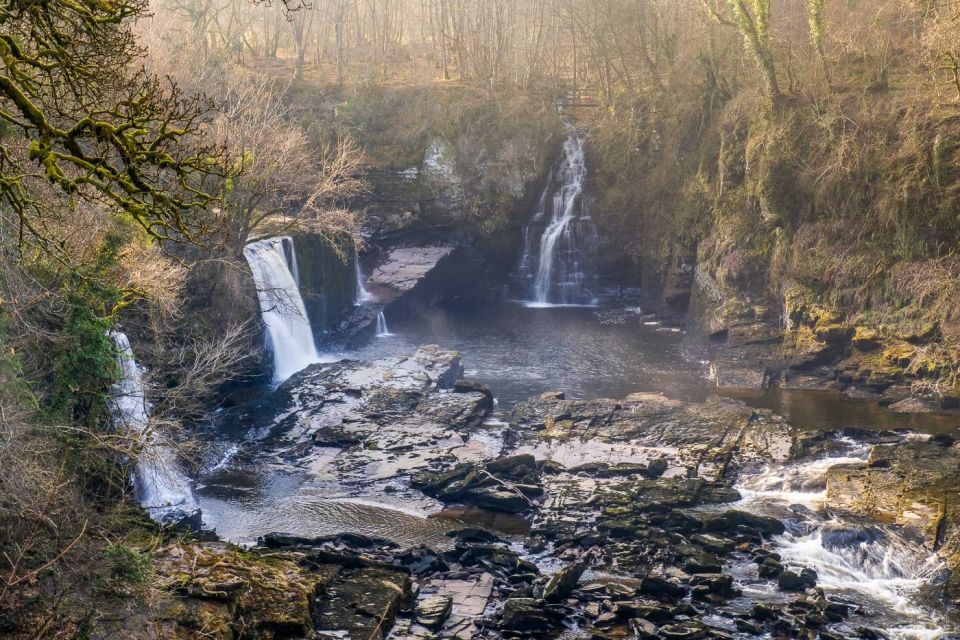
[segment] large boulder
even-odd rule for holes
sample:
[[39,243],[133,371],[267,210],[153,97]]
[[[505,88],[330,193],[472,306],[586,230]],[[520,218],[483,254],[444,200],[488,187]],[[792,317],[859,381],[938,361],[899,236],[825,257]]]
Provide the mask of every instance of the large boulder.
[[519,513],[535,506],[534,499],[543,493],[535,459],[530,455],[517,455],[481,463],[462,463],[445,470],[425,470],[411,476],[411,486],[442,501],[463,503],[508,513]]

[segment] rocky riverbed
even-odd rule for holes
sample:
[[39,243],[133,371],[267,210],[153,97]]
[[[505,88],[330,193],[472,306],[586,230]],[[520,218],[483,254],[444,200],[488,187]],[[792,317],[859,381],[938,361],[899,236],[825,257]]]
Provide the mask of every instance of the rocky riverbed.
[[[163,637],[262,638],[380,639],[528,637],[682,639],[715,638],[935,638],[952,636],[952,601],[958,594],[951,572],[960,562],[958,550],[960,450],[949,437],[903,433],[801,431],[779,416],[726,398],[686,403],[647,393],[616,400],[576,400],[558,391],[534,397],[501,414],[487,388],[464,379],[459,354],[425,346],[410,357],[315,365],[292,377],[269,397],[223,417],[246,434],[231,456],[204,475],[199,496],[208,518],[216,515],[220,487],[267,472],[284,478],[279,491],[250,490],[222,520],[247,510],[239,528],[218,530],[232,539],[248,542],[246,551],[222,542],[179,542],[161,550]],[[330,522],[335,512],[303,509],[317,492],[346,504],[376,506],[381,521]]]

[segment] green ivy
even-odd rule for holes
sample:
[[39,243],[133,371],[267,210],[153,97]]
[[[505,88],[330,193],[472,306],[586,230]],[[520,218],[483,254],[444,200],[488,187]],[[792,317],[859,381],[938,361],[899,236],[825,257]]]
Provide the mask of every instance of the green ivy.
[[68,293],[67,302],[68,307],[59,342],[59,349],[53,357],[50,404],[52,410],[62,416],[88,426],[94,426],[105,417],[107,408],[107,396],[118,375],[114,346],[108,334],[112,320],[99,314],[83,291]]
[[115,347],[108,333],[113,324],[112,311],[120,298],[120,292],[115,286],[103,284],[108,279],[100,277],[117,263],[117,253],[121,241],[117,238],[108,238],[99,248],[97,258],[89,273],[64,285],[65,317],[56,342],[57,347],[52,356],[49,409],[57,416],[88,427],[100,426],[109,415],[108,406],[109,393],[119,374]]

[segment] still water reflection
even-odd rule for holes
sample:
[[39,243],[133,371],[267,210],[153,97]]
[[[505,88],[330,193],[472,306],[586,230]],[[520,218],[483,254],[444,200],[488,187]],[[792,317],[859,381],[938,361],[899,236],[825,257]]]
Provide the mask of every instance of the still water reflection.
[[660,392],[680,400],[703,401],[712,393],[735,397],[755,407],[773,409],[801,428],[911,429],[928,432],[953,432],[960,428],[960,416],[948,414],[896,414],[874,403],[845,399],[836,391],[717,389],[706,382],[707,366],[685,350],[682,334],[649,322],[636,310],[603,311],[587,308],[533,308],[505,302],[470,306],[425,309],[404,318],[391,319],[392,336],[375,339],[348,356],[359,359],[412,353],[420,345],[433,343],[462,352],[467,376],[485,384],[492,390],[503,410],[533,395],[558,389],[578,398],[620,398],[637,391]]

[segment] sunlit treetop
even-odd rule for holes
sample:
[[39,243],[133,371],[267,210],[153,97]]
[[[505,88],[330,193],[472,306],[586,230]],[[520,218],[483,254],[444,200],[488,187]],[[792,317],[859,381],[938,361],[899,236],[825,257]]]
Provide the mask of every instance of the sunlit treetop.
[[213,220],[205,212],[215,200],[222,166],[221,151],[202,144],[202,127],[212,104],[200,97],[184,95],[175,84],[149,75],[136,64],[143,54],[130,27],[130,21],[148,10],[146,0],[0,0],[0,201],[18,215],[22,238],[29,236],[42,244],[51,242],[42,229],[44,216],[63,215],[64,208],[40,196],[46,190],[40,181],[48,181],[74,202],[79,198],[95,201],[109,210],[123,212],[155,238],[193,242],[212,230]]

